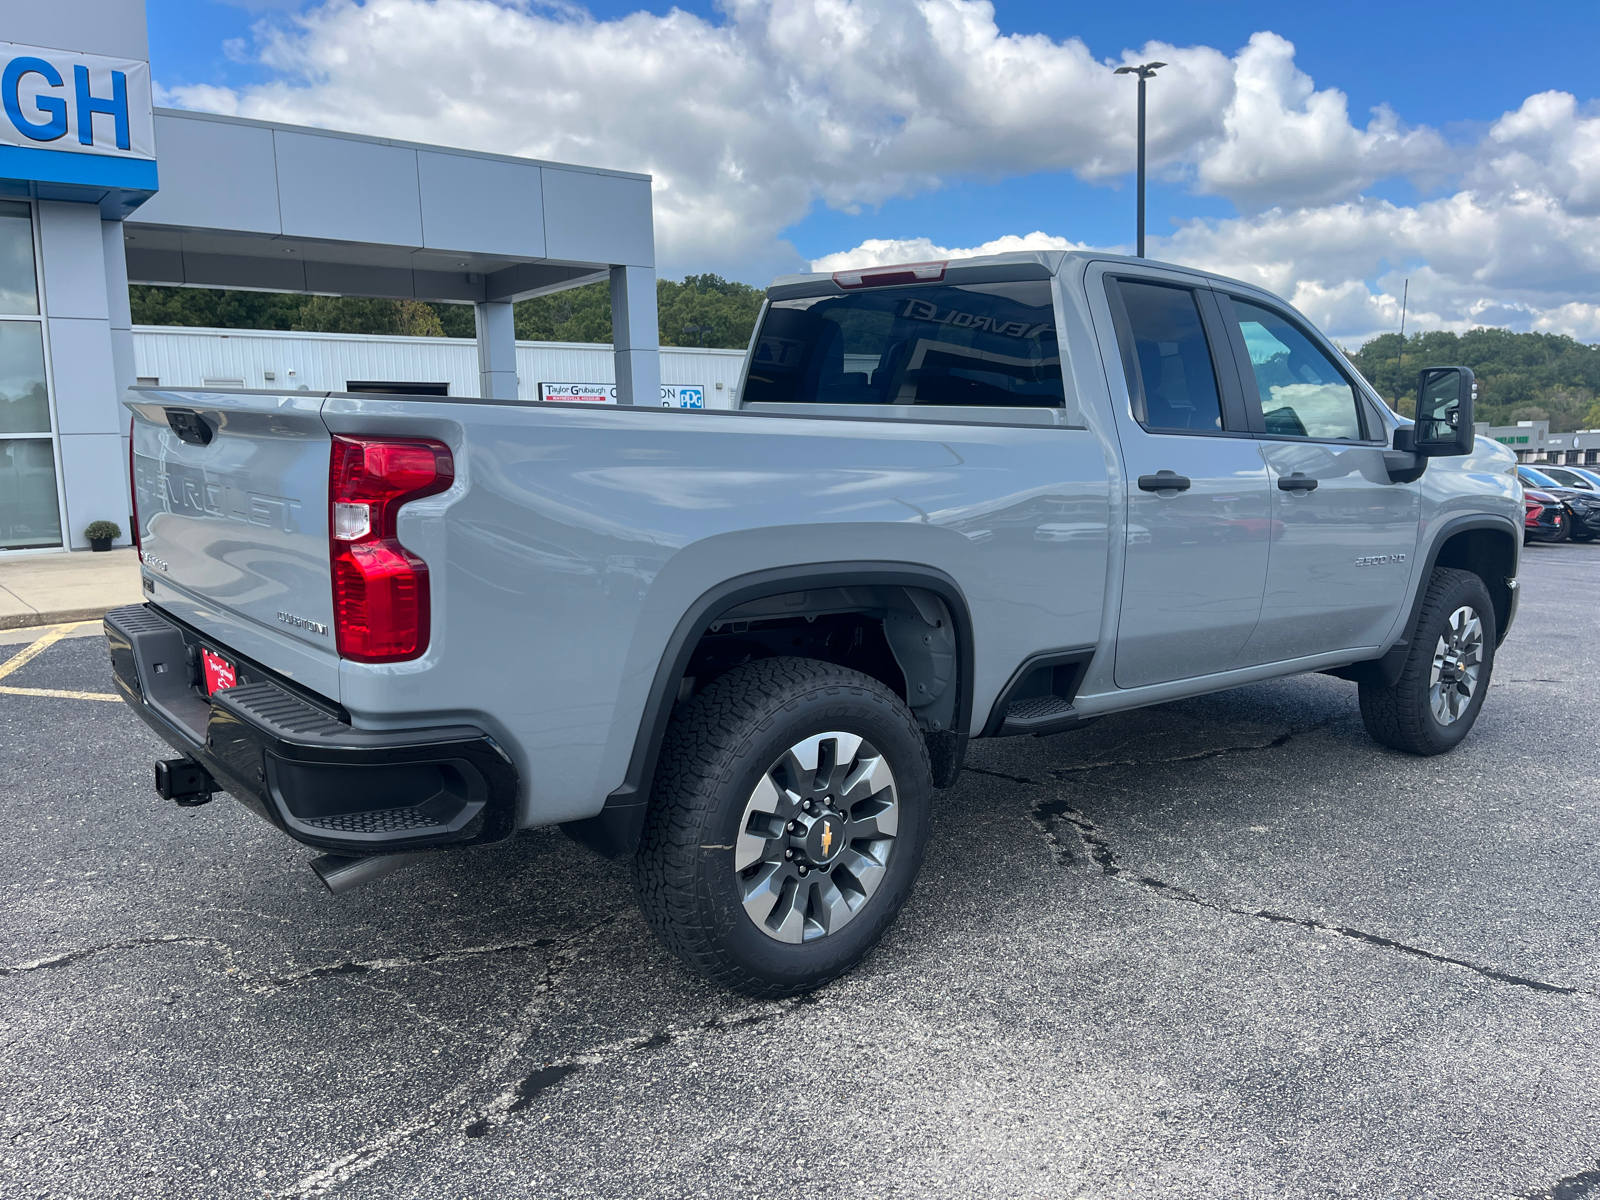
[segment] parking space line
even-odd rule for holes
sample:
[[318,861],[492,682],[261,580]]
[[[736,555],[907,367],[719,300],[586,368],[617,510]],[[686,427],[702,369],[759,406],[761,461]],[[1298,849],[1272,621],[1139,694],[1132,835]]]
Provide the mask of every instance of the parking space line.
[[123,698],[119,695],[114,694],[52,689],[0,686],[0,694],[107,701],[117,702]]
[[[73,622],[58,626],[29,644],[18,653],[0,664],[0,679],[12,673],[88,622]],[[120,702],[121,698],[118,694],[98,693],[72,690],[0,686],[0,694],[11,695]]]
[[72,622],[57,627],[28,645],[20,652],[0,664],[0,679],[12,673],[82,625],[89,622]]

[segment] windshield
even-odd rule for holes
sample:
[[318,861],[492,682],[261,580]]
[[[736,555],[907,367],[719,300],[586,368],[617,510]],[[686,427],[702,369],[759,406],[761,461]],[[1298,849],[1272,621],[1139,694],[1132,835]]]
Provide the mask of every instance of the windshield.
[[1064,393],[1050,283],[1043,280],[963,285],[928,285],[864,290],[843,295],[776,301],[770,305],[758,337],[744,398],[746,403],[807,403],[1005,407],[1063,407]]
[[1559,488],[1564,486],[1544,473],[1528,467],[1519,467],[1518,471],[1524,480],[1538,486]]
[[1564,486],[1585,490],[1594,490],[1594,483],[1582,473],[1574,470],[1557,468],[1551,468],[1542,473]]

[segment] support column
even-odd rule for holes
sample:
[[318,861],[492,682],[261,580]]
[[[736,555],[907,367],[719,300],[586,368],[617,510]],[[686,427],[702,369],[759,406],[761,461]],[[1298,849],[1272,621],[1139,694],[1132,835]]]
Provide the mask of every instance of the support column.
[[113,412],[122,440],[121,462],[130,494],[128,526],[132,527],[131,480],[125,475],[130,461],[129,450],[130,423],[127,410],[121,405],[127,390],[135,384],[137,375],[127,274],[123,224],[121,220],[102,220],[101,227],[107,294],[113,373]]
[[615,376],[618,392],[618,403],[657,406],[660,402],[660,381],[656,280],[653,268],[629,266],[612,266],[610,276]]
[[101,519],[115,520],[129,535],[124,413],[117,395],[110,308],[111,291],[102,220],[96,203],[37,201],[41,253],[40,270],[48,335],[61,473],[58,483],[65,509],[64,544],[73,549],[89,549],[82,532],[88,523]]
[[480,398],[519,399],[516,357],[514,314],[513,304],[507,300],[475,303],[475,318],[480,374]]

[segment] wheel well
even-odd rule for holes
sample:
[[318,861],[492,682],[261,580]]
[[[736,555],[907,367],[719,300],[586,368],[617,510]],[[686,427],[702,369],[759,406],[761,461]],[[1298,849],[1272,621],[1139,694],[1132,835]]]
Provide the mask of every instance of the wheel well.
[[1516,569],[1516,545],[1513,537],[1498,530],[1474,527],[1452,535],[1441,546],[1435,561],[1436,566],[1467,570],[1480,576],[1489,592],[1496,616],[1497,642],[1505,636],[1512,603],[1512,589],[1509,582]]
[[720,612],[704,626],[675,685],[674,705],[685,703],[725,673],[747,662],[784,655],[811,658],[855,669],[885,684],[907,703],[925,732],[952,730],[960,719],[959,658],[962,638],[947,604],[932,590],[894,585],[845,585],[784,592],[747,599]]

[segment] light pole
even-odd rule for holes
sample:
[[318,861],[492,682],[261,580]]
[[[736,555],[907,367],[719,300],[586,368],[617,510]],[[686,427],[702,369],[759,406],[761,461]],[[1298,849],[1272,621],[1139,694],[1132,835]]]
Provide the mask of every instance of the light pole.
[[1138,79],[1137,130],[1137,257],[1145,257],[1145,182],[1146,83],[1147,79],[1154,77],[1157,70],[1166,66],[1165,62],[1152,62],[1135,66],[1125,66],[1116,69],[1115,74],[1136,74]]

